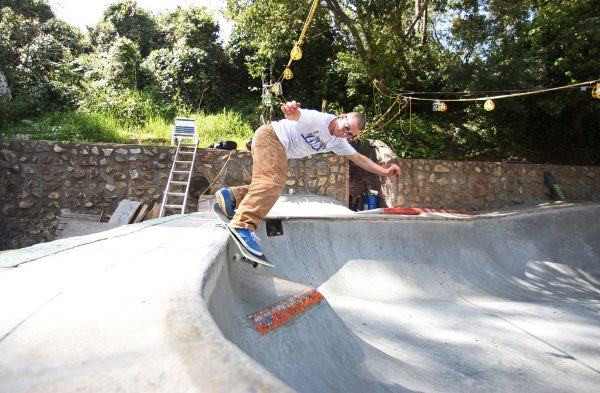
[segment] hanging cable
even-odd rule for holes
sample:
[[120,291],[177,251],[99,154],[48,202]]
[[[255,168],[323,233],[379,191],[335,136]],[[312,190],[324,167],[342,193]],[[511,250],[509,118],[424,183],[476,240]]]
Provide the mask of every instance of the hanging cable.
[[[409,105],[409,134],[406,133],[401,129],[404,135],[409,135],[412,129],[412,101],[447,102],[465,102],[486,101],[485,109],[488,111],[493,110],[495,106],[493,99],[500,99],[527,96],[549,92],[572,89],[579,87],[592,86],[592,96],[595,98],[600,98],[600,79],[599,79],[568,85],[551,88],[513,91],[509,94],[485,95],[478,97],[456,98],[452,99],[442,98],[430,98],[416,97],[413,95],[424,94],[435,94],[427,92],[395,92],[391,89],[375,79],[373,83],[374,88],[384,97],[394,100],[386,112],[378,118],[376,122],[362,132],[360,136],[353,139],[355,140],[362,139],[368,135],[383,128],[399,115],[404,106]],[[380,124],[401,99],[405,103],[398,113],[382,125]],[[439,94],[475,94],[466,92],[462,93],[456,92],[435,92]]]
[[[590,86],[599,82],[600,80],[594,80],[590,81],[575,84],[562,86],[553,88],[547,88],[521,91],[514,93],[494,95],[485,95],[478,97],[456,98],[452,99],[440,98],[431,98],[415,97],[414,94],[430,94],[432,93],[420,92],[406,92],[396,93],[392,95],[386,94],[381,88],[391,91],[390,89],[378,81],[374,81],[373,83],[379,92],[383,95],[389,98],[393,98],[394,96],[407,97],[420,101],[435,101],[458,102],[479,101],[483,101],[515,97],[525,96],[544,93],[554,91],[572,89],[577,87]],[[459,94],[456,92],[450,92],[447,94]],[[466,92],[462,94],[474,94]]]

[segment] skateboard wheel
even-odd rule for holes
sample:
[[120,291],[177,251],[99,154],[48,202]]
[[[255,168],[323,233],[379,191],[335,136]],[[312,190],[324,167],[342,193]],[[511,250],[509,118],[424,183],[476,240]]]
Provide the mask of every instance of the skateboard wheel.
[[235,253],[233,257],[234,262],[238,262],[242,261],[242,256],[240,254],[236,253]]

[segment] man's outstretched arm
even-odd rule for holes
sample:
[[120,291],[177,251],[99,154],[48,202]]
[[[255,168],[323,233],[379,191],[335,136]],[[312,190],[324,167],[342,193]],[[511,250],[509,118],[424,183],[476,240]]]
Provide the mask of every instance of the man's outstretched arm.
[[351,160],[357,165],[362,168],[368,171],[384,176],[401,176],[401,170],[399,166],[395,164],[387,168],[385,168],[377,164],[367,157],[357,152],[347,157]]

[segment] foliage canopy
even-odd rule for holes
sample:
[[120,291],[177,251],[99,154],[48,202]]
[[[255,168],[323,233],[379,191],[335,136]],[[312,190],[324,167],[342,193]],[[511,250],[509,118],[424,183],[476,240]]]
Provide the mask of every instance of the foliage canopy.
[[[203,7],[187,7],[153,16],[132,0],[122,0],[108,7],[99,23],[83,33],[56,18],[46,0],[0,0],[0,68],[11,84],[13,99],[9,104],[0,104],[0,128],[7,130],[25,120],[71,111],[112,117],[124,128],[143,127],[158,118],[168,122],[177,114],[221,112],[225,108],[243,113],[254,127],[259,124],[259,115],[273,108],[273,117],[278,118],[277,102],[272,106],[260,101],[261,88],[279,80],[306,19],[312,0],[227,0],[225,14],[234,24],[232,35],[225,48],[219,40],[219,26],[213,14]],[[283,100],[297,99],[307,108],[320,108],[325,99],[328,111],[341,112],[360,109],[374,124],[393,102],[373,89],[374,79],[395,93],[423,92],[422,97],[449,99],[462,96],[457,93],[513,91],[568,85],[600,78],[595,61],[600,53],[600,2],[593,0],[403,0],[392,2],[381,0],[321,0],[302,45],[303,58],[292,63],[293,79],[283,82]],[[431,103],[417,101],[394,109],[396,117],[369,135],[388,142],[402,157],[502,159],[516,154],[533,161],[584,163],[600,163],[600,137],[596,131],[600,118],[600,101],[592,98],[588,90],[576,89],[497,101],[494,112],[485,112],[479,102],[449,102],[447,113],[432,112]]]

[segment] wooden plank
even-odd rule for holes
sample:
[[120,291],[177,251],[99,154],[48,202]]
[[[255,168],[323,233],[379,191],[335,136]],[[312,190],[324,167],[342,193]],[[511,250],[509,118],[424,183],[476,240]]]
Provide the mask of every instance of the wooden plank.
[[149,204],[145,203],[143,203],[140,208],[139,208],[135,217],[132,222],[133,223],[137,223],[141,222],[143,218],[147,213],[149,208]]
[[100,215],[92,214],[72,213],[68,212],[61,212],[61,218],[70,219],[80,220],[85,221],[92,221],[99,222],[101,218],[101,216]]
[[143,221],[147,220],[149,216],[152,212],[155,206],[155,203],[153,202],[149,202],[148,204],[148,208],[146,212],[142,218],[141,220]]
[[112,215],[108,223],[124,225],[129,224],[132,218],[136,213],[141,203],[138,201],[122,200],[115,211]]
[[144,219],[145,220],[149,220],[154,219],[159,217],[160,211],[160,204],[155,204],[152,208],[148,213]]

